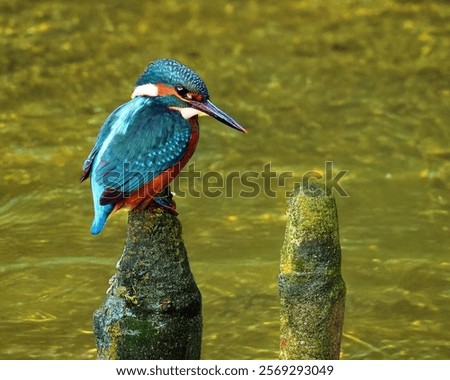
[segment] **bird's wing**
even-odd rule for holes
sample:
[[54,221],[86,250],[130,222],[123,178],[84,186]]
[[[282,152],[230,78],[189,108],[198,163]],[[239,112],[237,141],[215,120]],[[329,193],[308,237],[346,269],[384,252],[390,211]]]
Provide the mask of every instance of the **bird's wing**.
[[95,158],[106,138],[109,134],[113,125],[117,119],[117,115],[120,114],[121,110],[127,104],[123,104],[123,105],[119,107],[114,111],[110,115],[106,120],[100,130],[95,144],[85,161],[84,161],[82,169],[83,171],[82,175],[80,178],[80,182],[82,182],[88,178],[90,174],[93,162]]
[[115,111],[116,115],[110,118],[109,132],[97,149],[92,178],[104,190],[100,200],[101,204],[115,203],[118,199],[129,195],[181,160],[189,141],[191,134],[191,129],[188,122],[178,112],[170,110],[153,99],[139,97],[129,102]]

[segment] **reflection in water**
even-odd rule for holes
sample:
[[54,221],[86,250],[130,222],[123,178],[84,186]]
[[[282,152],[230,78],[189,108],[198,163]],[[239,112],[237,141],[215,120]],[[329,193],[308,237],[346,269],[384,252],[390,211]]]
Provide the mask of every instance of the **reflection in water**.
[[[135,79],[150,61],[160,57],[176,58],[196,70],[205,80],[215,98],[250,130],[246,138],[219,127],[211,120],[203,120],[199,147],[194,157],[197,171],[260,171],[268,162],[276,173],[292,172],[299,176],[308,171],[323,171],[325,161],[332,161],[334,170],[349,170],[341,183],[350,197],[337,197],[343,253],[343,269],[348,291],[343,344],[343,359],[448,359],[450,349],[448,232],[450,161],[449,110],[450,88],[448,66],[450,5],[439,1],[411,2],[390,0],[382,2],[335,1],[297,2],[285,0],[272,4],[217,2],[212,3],[127,1],[126,6],[104,1],[85,3],[57,1],[28,2],[17,0],[0,5],[0,19],[3,53],[0,57],[0,136],[2,142],[0,168],[0,282],[2,286],[1,358],[96,358],[91,327],[92,312],[100,305],[124,241],[126,213],[118,213],[100,238],[90,236],[91,202],[88,185],[78,185],[81,166],[106,116],[130,95]],[[278,312],[277,285],[278,258],[284,233],[285,188],[275,187],[276,196],[199,198],[179,197],[177,201],[191,265],[204,299],[204,359],[278,358]]]

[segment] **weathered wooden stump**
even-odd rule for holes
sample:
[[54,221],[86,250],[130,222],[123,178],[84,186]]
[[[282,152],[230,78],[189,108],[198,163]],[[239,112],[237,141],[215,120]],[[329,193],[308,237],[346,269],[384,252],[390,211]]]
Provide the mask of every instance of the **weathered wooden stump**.
[[94,331],[99,359],[150,359],[154,360],[171,359],[200,359],[202,331],[201,296],[190,269],[186,251],[181,235],[181,224],[175,215],[160,209],[138,211],[130,211],[129,215],[126,241],[122,256],[119,261],[104,303],[94,314]]
[[336,204],[330,190],[320,184],[309,184],[296,189],[288,201],[288,218],[284,243],[282,248],[279,278],[279,290],[281,302],[280,359],[339,359],[343,323],[346,289],[341,273],[341,255]]

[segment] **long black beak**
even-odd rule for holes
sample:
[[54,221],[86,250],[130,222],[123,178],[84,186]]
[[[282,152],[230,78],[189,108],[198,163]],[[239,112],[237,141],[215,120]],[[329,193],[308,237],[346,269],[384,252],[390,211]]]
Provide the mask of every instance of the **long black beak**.
[[244,133],[248,132],[240,124],[217,107],[209,100],[204,101],[206,102],[190,101],[191,106],[196,109],[203,112],[203,113],[207,114],[226,125],[239,131]]

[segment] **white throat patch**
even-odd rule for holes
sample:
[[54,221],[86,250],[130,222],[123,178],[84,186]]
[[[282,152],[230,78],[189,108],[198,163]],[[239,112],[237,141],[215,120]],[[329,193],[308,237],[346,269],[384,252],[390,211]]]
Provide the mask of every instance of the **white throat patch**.
[[208,115],[201,111],[191,107],[181,108],[183,107],[171,107],[169,108],[178,111],[179,111],[183,118],[187,120],[197,115],[200,116],[204,116]]

